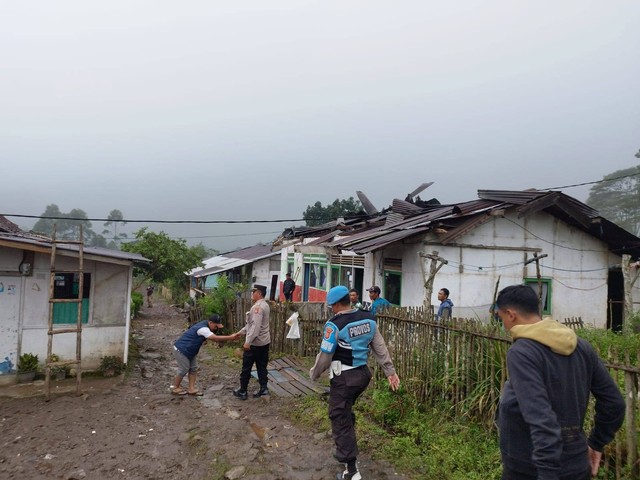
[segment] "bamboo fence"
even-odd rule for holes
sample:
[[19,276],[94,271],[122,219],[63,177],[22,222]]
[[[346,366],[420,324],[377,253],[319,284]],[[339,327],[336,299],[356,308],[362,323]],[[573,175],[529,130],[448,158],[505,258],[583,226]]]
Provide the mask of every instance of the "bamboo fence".
[[[511,340],[498,323],[487,324],[473,320],[455,318],[442,323],[435,323],[431,309],[406,307],[383,310],[377,316],[378,328],[385,339],[404,389],[424,404],[451,405],[452,414],[466,416],[485,425],[487,429],[495,429],[494,420],[501,389],[506,379],[506,354]],[[638,391],[640,383],[640,351],[635,358],[609,350],[599,353],[614,379],[620,387],[626,403],[625,423],[605,452],[602,479],[640,479],[640,464],[638,458]],[[270,350],[275,355],[315,356],[319,350],[324,324],[329,316],[322,304],[270,303],[271,311],[270,321],[272,342]],[[239,299],[228,312],[227,321],[235,332],[245,325],[245,313],[251,308],[248,299]],[[293,340],[285,338],[289,328],[285,322],[295,310],[299,312],[300,339]],[[586,421],[591,423],[593,416],[593,404]],[[381,371],[372,363],[378,378],[382,377]],[[568,319],[574,328],[575,319]]]

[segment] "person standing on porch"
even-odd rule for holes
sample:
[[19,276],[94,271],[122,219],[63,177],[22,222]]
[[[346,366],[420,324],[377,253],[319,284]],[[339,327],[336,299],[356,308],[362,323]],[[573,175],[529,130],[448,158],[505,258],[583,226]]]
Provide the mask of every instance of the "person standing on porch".
[[283,294],[285,298],[285,301],[290,302],[292,301],[295,288],[295,282],[291,277],[291,273],[286,273],[286,278],[283,284]]

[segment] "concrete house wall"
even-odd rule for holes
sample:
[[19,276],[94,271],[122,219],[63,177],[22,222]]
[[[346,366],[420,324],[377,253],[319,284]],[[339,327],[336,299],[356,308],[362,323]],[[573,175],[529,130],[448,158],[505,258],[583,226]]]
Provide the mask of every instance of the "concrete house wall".
[[[425,300],[424,277],[420,254],[435,251],[449,262],[437,272],[430,303],[438,307],[437,293],[440,288],[449,288],[454,305],[454,316],[488,320],[496,283],[500,278],[499,289],[537,277],[536,262],[525,264],[535,254],[548,256],[540,260],[540,272],[542,279],[549,279],[551,288],[550,315],[561,321],[569,317],[581,317],[585,324],[606,328],[609,293],[610,275],[622,275],[615,268],[621,264],[621,257],[610,251],[606,243],[543,211],[519,219],[515,209],[504,212],[504,217],[496,216],[443,246],[441,234],[431,232],[422,237],[412,237],[364,255],[364,289],[371,285],[379,285],[385,294],[385,260],[392,259],[394,266],[401,262],[401,306],[421,306]],[[290,267],[288,261],[293,253],[293,269],[298,291],[302,290],[304,281],[304,253],[324,251],[330,261],[332,251],[318,245],[306,246],[314,238],[305,238],[303,243],[298,242],[282,246],[281,271],[282,278]],[[634,286],[633,295],[634,301],[640,301],[640,286]],[[363,301],[368,301],[367,292],[363,291],[360,296]],[[329,275],[327,290],[333,286]],[[430,260],[423,267],[429,272]],[[351,252],[341,251],[342,256]]]
[[[371,275],[371,283],[383,286],[383,257],[402,258],[402,306],[422,305],[424,298],[424,278],[420,264],[419,252],[430,253],[434,250],[449,262],[437,273],[431,300],[432,305],[438,305],[437,291],[444,286],[450,290],[456,316],[488,320],[496,282],[500,276],[500,288],[513,284],[522,283],[524,278],[536,278],[536,263],[523,264],[534,256],[532,249],[539,249],[538,255],[548,254],[541,262],[541,277],[552,279],[551,316],[560,320],[579,315],[587,325],[606,327],[609,267],[620,263],[622,258],[610,252],[605,243],[545,213],[539,213],[526,218],[519,218],[508,211],[505,218],[496,217],[446,246],[440,245],[437,234],[427,234],[423,242],[398,244],[386,248],[368,258],[365,276]],[[635,287],[633,299],[640,299],[640,289]]]
[[[46,357],[48,337],[47,333],[49,310],[50,255],[46,253],[35,253],[31,275],[22,275],[16,270],[23,257],[23,250],[16,248],[0,247],[0,283],[5,285],[5,291],[0,293],[0,362],[8,358],[14,369],[20,354],[25,353],[37,354],[42,364]],[[91,282],[89,297],[88,323],[82,325],[82,370],[97,370],[102,356],[113,355],[127,361],[128,340],[130,323],[130,293],[132,285],[132,261],[116,259],[101,260],[85,254],[84,271],[90,274]],[[53,337],[53,351],[63,359],[74,359],[76,350],[76,333],[65,333]],[[68,252],[62,254],[59,250],[56,261],[56,270],[78,270],[78,260]],[[59,324],[53,328],[69,328],[67,324]],[[8,288],[14,286],[13,292],[9,295]]]

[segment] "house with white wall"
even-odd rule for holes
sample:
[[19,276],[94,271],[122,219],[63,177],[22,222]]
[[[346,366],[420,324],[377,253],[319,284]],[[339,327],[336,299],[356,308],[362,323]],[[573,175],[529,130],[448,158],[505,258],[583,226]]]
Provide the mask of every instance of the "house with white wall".
[[[480,190],[477,199],[452,205],[422,204],[396,199],[388,209],[376,214],[344,219],[319,226],[285,230],[277,243],[283,248],[281,272],[293,271],[303,301],[324,301],[328,289],[339,284],[358,289],[363,300],[368,298],[366,289],[372,285],[380,286],[383,297],[400,306],[438,305],[437,293],[440,288],[448,288],[454,304],[454,316],[488,320],[496,290],[511,284],[528,283],[541,292],[543,313],[560,320],[580,316],[585,324],[601,327],[618,328],[622,320],[623,283],[621,263],[623,253],[640,259],[640,239],[599,215],[597,211],[561,192]],[[433,270],[437,270],[430,293],[425,284]],[[640,301],[640,290],[635,286],[632,297]]]
[[217,255],[204,260],[203,267],[196,268],[187,273],[190,278],[190,294],[191,298],[204,294],[216,286],[218,276],[225,275],[229,278],[230,283],[243,283],[249,286],[256,283],[267,286],[267,299],[276,299],[280,297],[281,286],[284,276],[280,279],[280,248],[273,250],[272,244],[258,244],[253,246]]
[[[47,353],[52,248],[54,243],[49,238],[24,232],[4,217],[0,216],[0,380],[11,381],[14,376],[18,357],[24,353],[36,354],[43,366]],[[133,264],[148,261],[140,255],[96,247],[84,247],[81,352],[82,370],[97,370],[103,356],[114,355],[127,363]],[[79,298],[79,274],[72,271],[79,269],[79,245],[56,242],[56,260],[53,278],[53,299]],[[78,303],[59,303],[53,305],[53,328],[72,328],[76,326]],[[76,333],[54,334],[52,349],[63,361],[76,359]]]

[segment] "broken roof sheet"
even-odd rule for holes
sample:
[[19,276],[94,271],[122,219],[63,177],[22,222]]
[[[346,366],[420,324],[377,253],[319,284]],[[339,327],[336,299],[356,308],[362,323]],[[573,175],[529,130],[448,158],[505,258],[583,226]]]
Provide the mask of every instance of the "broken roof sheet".
[[502,209],[515,208],[519,216],[523,217],[540,211],[544,211],[579,229],[604,241],[612,251],[619,254],[627,253],[640,258],[640,239],[634,235],[600,216],[596,210],[561,192],[530,190],[521,191],[499,190],[478,190],[479,199],[447,205],[434,204],[421,207],[410,202],[394,199],[392,206],[383,212],[359,219],[349,224],[352,230],[338,229],[330,223],[317,227],[306,227],[298,231],[296,237],[317,237],[312,243],[352,251],[358,254],[368,253],[415,235],[423,234],[427,231],[442,228],[447,232],[441,239],[445,243],[451,242],[490,219],[489,213]]

